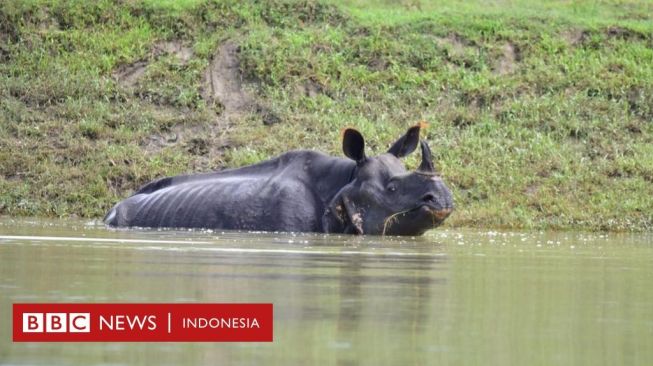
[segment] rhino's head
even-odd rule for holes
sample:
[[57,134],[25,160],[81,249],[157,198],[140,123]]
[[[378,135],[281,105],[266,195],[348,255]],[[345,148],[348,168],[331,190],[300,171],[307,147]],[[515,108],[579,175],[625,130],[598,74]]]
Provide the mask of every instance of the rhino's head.
[[[409,128],[405,135],[398,139],[386,153],[375,157],[367,157],[364,150],[364,138],[358,131],[351,129],[344,130],[343,143],[343,150],[346,156],[355,161],[357,165],[354,174],[354,179],[340,190],[331,202],[324,216],[323,222],[326,232],[340,232],[377,235],[381,234],[394,235],[421,235],[426,231],[440,225],[449,215],[454,207],[451,193],[434,168],[430,150],[426,142],[419,139],[420,125]],[[400,159],[414,151],[420,145],[423,160],[417,171],[408,172]]]

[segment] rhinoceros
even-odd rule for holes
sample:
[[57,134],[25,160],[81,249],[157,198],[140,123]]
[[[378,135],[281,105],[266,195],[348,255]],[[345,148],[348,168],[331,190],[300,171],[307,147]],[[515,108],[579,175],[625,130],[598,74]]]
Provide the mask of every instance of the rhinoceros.
[[[344,129],[342,136],[342,146],[345,158],[333,157],[317,151],[295,150],[250,166],[207,173],[162,178],[146,184],[132,195],[114,206],[103,219],[107,225],[120,227],[197,228],[252,231],[305,232],[386,235],[419,235],[440,225],[454,209],[452,194],[434,168],[430,149],[426,141],[420,139],[420,124],[412,127],[392,145],[386,153],[373,157],[366,156],[364,138],[360,132],[352,128]],[[408,172],[400,159],[415,151],[419,144],[421,148],[422,160],[415,172]]]

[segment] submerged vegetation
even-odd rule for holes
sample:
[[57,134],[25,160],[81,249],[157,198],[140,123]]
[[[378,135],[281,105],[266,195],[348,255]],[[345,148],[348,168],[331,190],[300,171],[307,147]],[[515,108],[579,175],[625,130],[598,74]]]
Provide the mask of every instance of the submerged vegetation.
[[[447,225],[537,229],[650,230],[653,226],[653,5],[647,1],[594,2],[478,1],[452,4],[446,1],[274,1],[270,2],[193,0],[179,1],[137,1],[25,0],[0,3],[0,214],[98,217],[142,184],[162,176],[247,165],[294,148],[312,148],[341,156],[339,133],[344,126],[356,126],[370,139],[368,148],[377,153],[410,125],[425,119],[431,125],[424,136],[431,143],[440,170],[454,193],[457,208]],[[419,156],[408,158],[408,166],[415,167]]]

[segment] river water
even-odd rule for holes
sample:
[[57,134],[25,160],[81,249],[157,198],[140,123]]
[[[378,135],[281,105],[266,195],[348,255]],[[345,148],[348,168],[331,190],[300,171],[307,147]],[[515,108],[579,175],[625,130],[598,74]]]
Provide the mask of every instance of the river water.
[[[201,364],[222,365],[575,365],[653,365],[653,234],[626,234],[511,232],[464,230],[434,230],[419,238],[398,238],[191,231],[129,231],[108,229],[98,222],[0,219],[0,364],[23,365],[123,365],[136,364],[177,365]],[[11,343],[11,304],[22,302],[261,302],[274,304],[274,341],[270,343]]]

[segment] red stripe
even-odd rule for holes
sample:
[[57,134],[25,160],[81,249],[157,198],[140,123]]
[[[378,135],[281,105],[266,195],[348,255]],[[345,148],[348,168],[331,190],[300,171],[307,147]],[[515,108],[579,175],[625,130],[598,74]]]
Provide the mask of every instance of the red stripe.
[[90,304],[70,303],[32,304],[13,304],[13,342],[271,342],[273,338],[273,304],[238,303],[222,304],[213,303],[209,304],[118,303]]

